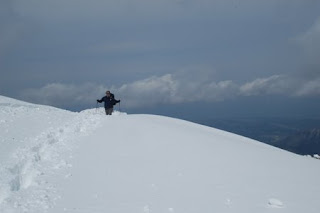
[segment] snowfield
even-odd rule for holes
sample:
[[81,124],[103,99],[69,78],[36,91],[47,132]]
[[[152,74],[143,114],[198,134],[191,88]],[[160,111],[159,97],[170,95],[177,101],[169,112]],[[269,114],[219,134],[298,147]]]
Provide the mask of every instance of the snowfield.
[[273,212],[280,213],[318,213],[320,208],[320,161],[314,158],[296,155],[247,138],[212,128],[173,118],[151,115],[129,115],[125,113],[116,112],[111,116],[104,115],[104,109],[90,109],[77,113],[51,107],[32,104],[0,96],[0,213],[7,213],[42,212],[55,213],[65,212],[80,213],[100,213],[104,212],[117,213],[209,213],[218,212],[253,213]]

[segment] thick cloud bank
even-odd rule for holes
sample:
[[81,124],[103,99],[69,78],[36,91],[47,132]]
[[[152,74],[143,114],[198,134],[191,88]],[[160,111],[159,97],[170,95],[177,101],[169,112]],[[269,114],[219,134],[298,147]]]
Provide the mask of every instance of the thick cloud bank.
[[320,76],[313,75],[313,78],[298,78],[282,75],[275,75],[264,78],[260,78],[240,84],[232,80],[218,81],[193,81],[192,77],[183,79],[179,78],[177,74],[168,74],[161,76],[155,76],[119,86],[97,85],[93,83],[88,83],[81,85],[73,85],[57,83],[50,84],[38,89],[31,89],[24,91],[21,95],[24,99],[33,102],[57,106],[68,106],[69,103],[85,105],[94,103],[97,98],[101,98],[104,94],[106,90],[110,90],[115,93],[116,97],[125,101],[127,107],[131,108],[149,106],[160,104],[189,103],[192,102],[213,102],[226,100],[238,97],[249,96],[278,95],[289,97],[297,97],[316,96],[320,95]]

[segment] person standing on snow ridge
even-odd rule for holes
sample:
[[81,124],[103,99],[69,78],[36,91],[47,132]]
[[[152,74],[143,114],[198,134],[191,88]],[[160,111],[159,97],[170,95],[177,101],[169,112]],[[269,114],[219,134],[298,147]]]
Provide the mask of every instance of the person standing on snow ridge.
[[106,91],[106,96],[105,96],[99,100],[96,101],[100,103],[103,102],[104,102],[104,104],[106,115],[111,115],[113,111],[113,107],[116,103],[120,103],[120,100],[115,100],[114,97],[114,93],[113,95],[110,91]]

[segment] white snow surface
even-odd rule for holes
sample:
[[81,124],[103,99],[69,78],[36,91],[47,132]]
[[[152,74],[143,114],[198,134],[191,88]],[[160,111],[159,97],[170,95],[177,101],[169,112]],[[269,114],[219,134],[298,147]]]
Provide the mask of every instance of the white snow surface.
[[0,213],[44,212],[53,213],[67,212],[74,213],[100,213],[104,212],[117,213],[200,213],[224,212],[249,213],[277,212],[286,213],[318,213],[320,208],[320,160],[290,153],[247,138],[216,129],[177,119],[153,115],[129,115],[125,113],[116,112],[111,116],[106,116],[102,108],[90,109],[77,113],[42,105],[36,105],[0,96]]

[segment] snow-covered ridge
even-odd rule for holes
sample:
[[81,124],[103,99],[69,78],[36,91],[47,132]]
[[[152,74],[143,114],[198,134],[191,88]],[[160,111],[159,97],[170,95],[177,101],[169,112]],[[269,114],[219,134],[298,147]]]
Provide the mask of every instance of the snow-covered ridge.
[[116,212],[120,213],[135,212],[181,212],[185,213],[202,212],[233,212],[242,213],[265,212],[318,212],[320,206],[319,202],[320,186],[318,182],[320,174],[320,164],[318,160],[293,154],[243,137],[212,128],[173,118],[150,115],[128,115],[124,113],[116,112],[111,116],[104,116],[104,109],[90,109],[77,113],[45,106],[26,103],[0,96],[0,146],[0,212],[8,213],[17,212],[46,212],[50,213],[63,212]]
[[88,110],[81,113],[76,113],[63,110],[48,106],[37,105],[1,96],[0,97],[0,122],[1,126],[0,131],[1,135],[0,164],[0,212],[15,211],[7,206],[14,207],[21,210],[30,208],[41,211],[44,207],[48,208],[56,198],[54,195],[53,185],[38,177],[43,176],[53,175],[56,170],[62,170],[70,166],[68,162],[68,158],[72,157],[72,151],[78,138],[88,134],[98,125],[101,118],[101,109]]

